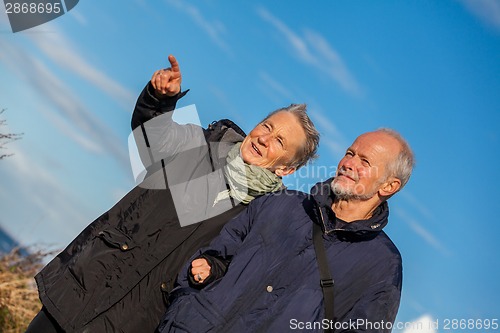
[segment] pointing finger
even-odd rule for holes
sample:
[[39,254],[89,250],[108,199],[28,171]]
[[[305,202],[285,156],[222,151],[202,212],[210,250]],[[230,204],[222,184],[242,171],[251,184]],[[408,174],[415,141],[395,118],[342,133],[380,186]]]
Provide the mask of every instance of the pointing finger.
[[179,64],[178,63],[176,59],[173,55],[169,55],[168,58],[169,61],[171,66],[172,71],[176,73],[180,72]]

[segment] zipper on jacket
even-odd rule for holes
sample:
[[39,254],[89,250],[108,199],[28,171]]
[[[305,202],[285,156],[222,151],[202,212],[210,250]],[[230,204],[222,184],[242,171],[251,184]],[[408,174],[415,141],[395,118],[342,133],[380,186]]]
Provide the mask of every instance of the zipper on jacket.
[[328,233],[326,228],[326,224],[324,220],[324,217],[322,211],[322,209],[319,205],[318,208],[323,226],[324,233]]

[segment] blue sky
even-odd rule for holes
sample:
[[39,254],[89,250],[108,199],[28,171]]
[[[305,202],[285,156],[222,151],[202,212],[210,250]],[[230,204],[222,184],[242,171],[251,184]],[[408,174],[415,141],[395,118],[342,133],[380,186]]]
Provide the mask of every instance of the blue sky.
[[440,330],[445,319],[500,319],[499,219],[494,211],[498,203],[500,144],[500,0],[427,1],[296,1],[238,2],[204,0],[192,3],[183,0],[107,2],[81,1],[73,10],[52,22],[13,35],[4,10],[0,15],[0,104],[9,126],[1,129],[25,133],[22,139],[8,145],[8,152],[16,154],[0,162],[0,225],[23,244],[49,248],[62,248],[88,224],[121,198],[134,184],[128,156],[127,139],[130,132],[130,118],[136,98],[155,70],[168,66],[167,57],[170,52],[178,57],[183,75],[183,89],[192,89],[178,106],[196,105],[203,125],[220,118],[231,118],[247,132],[268,112],[291,103],[307,102],[310,115],[322,134],[319,160],[286,180],[290,187],[307,191],[315,182],[331,176],[346,148],[361,133],[381,127],[391,127],[401,132],[411,144],[417,156],[417,166],[407,188],[390,200],[391,216],[387,231],[402,253],[404,264],[403,296],[397,321],[440,320]]

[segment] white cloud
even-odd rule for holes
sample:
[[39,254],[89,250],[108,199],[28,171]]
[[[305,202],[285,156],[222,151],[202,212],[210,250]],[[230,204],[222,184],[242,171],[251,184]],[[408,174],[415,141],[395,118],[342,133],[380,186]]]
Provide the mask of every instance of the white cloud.
[[318,33],[308,29],[305,33],[305,37],[309,44],[316,52],[316,66],[326,71],[344,90],[357,95],[361,92],[358,84],[350,72],[339,54],[328,42],[325,38]]
[[407,327],[403,332],[404,333],[437,333],[437,329],[434,324],[435,319],[431,316],[427,314],[418,318],[411,322],[409,322],[404,324],[408,326]]
[[429,209],[416,198],[408,191],[403,191],[397,196],[400,196],[406,199],[413,207],[417,209],[417,210],[422,216],[428,220],[434,220],[434,216]]
[[304,40],[296,34],[287,26],[281,21],[275,17],[268,11],[264,7],[259,7],[257,10],[258,15],[263,19],[275,27],[287,40],[292,46],[294,50],[298,52],[298,56],[304,61],[309,63],[315,61],[315,57],[310,51]]
[[259,71],[258,76],[259,74],[260,81],[265,84],[269,87],[276,93],[290,100],[293,100],[293,94],[286,88],[281,84],[277,82],[277,80],[272,77],[267,72],[263,71]]
[[222,35],[226,34],[226,29],[223,23],[216,20],[210,21],[203,16],[199,8],[183,0],[166,0],[166,2],[177,9],[182,11],[189,15],[194,22],[209,36],[214,43],[231,56],[232,56],[232,51],[228,44],[225,41]]
[[478,17],[481,21],[487,25],[491,26],[500,32],[500,1],[496,0],[459,0],[465,7],[468,10],[474,15]]
[[72,16],[79,24],[83,26],[87,26],[88,24],[88,22],[84,15],[79,11],[73,10],[72,10],[67,13]]
[[[125,108],[126,112],[130,112],[130,106],[135,104],[135,97],[133,93],[111,78],[88,62],[66,36],[57,26],[55,22],[49,22],[39,27],[35,27],[24,33],[15,35],[17,39],[2,38],[4,45],[10,44],[14,49],[14,41],[18,41],[25,37],[33,43],[38,49],[58,66],[65,69],[89,82],[107,94]],[[11,35],[7,14],[0,15],[0,30],[9,29],[8,34]],[[82,25],[86,25],[86,19],[75,10],[69,12],[70,15],[74,15],[76,20]],[[24,49],[18,51],[24,53],[29,53]],[[13,60],[19,62],[19,58]]]
[[[400,208],[395,208],[395,213],[406,222],[413,231],[441,253],[446,256],[452,255],[451,251],[441,242],[438,239],[435,235],[424,227],[422,221],[432,222],[436,220],[432,212],[423,204],[408,191],[402,191],[399,195],[407,201],[415,210],[419,217],[410,217],[410,215]],[[415,216],[415,213],[411,214]]]
[[334,162],[335,161],[339,162],[341,159],[345,151],[345,147],[338,142],[329,138],[330,137],[322,137],[320,143],[321,144],[327,146],[333,155],[334,156],[330,156]]
[[429,231],[421,223],[417,222],[414,218],[410,217],[405,211],[400,208],[394,208],[394,212],[418,235],[430,245],[440,252],[442,254],[446,256],[450,256],[451,252]]
[[9,23],[8,17],[5,10],[0,10],[0,29],[2,33],[6,32],[7,30],[11,33],[12,31],[10,27],[8,21]]
[[[219,101],[220,108],[225,108],[227,112],[228,112],[235,115],[235,116],[239,116],[238,115],[237,109],[231,101],[231,99],[225,94],[223,90],[217,87],[213,84],[209,84],[206,88],[212,95],[216,97]],[[204,113],[204,110],[200,110],[200,112]]]
[[342,133],[331,119],[323,112],[319,106],[315,106],[313,107],[309,107],[308,112],[316,127],[319,131],[321,135],[320,146],[324,145],[331,151],[333,155],[331,160],[337,162],[341,159],[345,152],[345,151],[349,144]]
[[1,200],[12,209],[18,204],[25,208],[15,214],[15,221],[7,218],[13,214],[4,214],[2,221],[11,234],[22,240],[25,245],[30,245],[43,242],[45,245],[61,247],[70,241],[74,235],[87,224],[83,211],[83,205],[75,197],[71,190],[66,188],[64,184],[23,150],[20,144],[16,147],[15,155],[2,163],[10,164],[1,171],[7,175],[8,182],[16,186],[9,186],[9,194]]
[[51,25],[51,33],[25,34],[46,56],[59,66],[68,70],[86,80],[106,93],[124,107],[130,113],[130,106],[135,104],[135,97],[133,93],[119,84],[119,83],[109,77],[104,73],[93,66],[82,56],[82,52],[79,52],[65,36],[62,31],[58,30],[55,25]]
[[325,135],[339,139],[345,142],[342,133],[338,129],[334,122],[330,120],[327,116],[325,116],[324,112],[320,111],[319,107],[315,105],[314,110],[308,110],[316,125],[321,127]]
[[59,115],[47,109],[46,111],[44,107],[40,107],[36,110],[43,113],[44,115],[51,123],[55,127],[66,137],[71,139],[75,142],[81,147],[86,150],[98,154],[103,154],[104,152],[103,147],[96,141],[84,134],[73,126],[65,119]]
[[303,38],[289,28],[287,25],[273,15],[263,7],[259,7],[257,10],[258,15],[265,21],[271,24],[277,31],[283,35],[293,50],[293,54],[299,58],[302,62],[314,67],[323,73],[325,73],[330,77],[345,91],[356,96],[361,96],[361,89],[358,83],[345,64],[340,55],[328,42],[325,38],[318,33],[310,29],[306,29]]
[[[45,106],[40,106],[54,126],[60,130],[66,136],[73,140],[84,149],[96,153],[106,153],[113,157],[122,165],[128,165],[128,156],[126,148],[119,138],[113,134],[113,130],[96,118],[64,81],[59,78],[43,63],[32,56],[27,52],[2,38],[0,38],[0,47],[2,51],[0,59],[7,67],[15,72],[26,84],[26,89],[19,95],[32,93],[30,88],[49,103]],[[49,114],[56,109],[60,116]]]

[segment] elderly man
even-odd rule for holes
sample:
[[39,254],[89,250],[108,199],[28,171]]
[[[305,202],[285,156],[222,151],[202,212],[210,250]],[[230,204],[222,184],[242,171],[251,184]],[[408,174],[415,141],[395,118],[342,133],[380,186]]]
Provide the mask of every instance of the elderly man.
[[93,222],[35,277],[43,307],[26,332],[120,332],[124,333],[153,332],[158,325],[166,309],[166,298],[181,267],[196,249],[207,245],[219,232],[224,224],[243,210],[251,200],[266,193],[276,191],[283,187],[281,177],[292,173],[315,155],[320,136],[305,112],[305,105],[292,105],[272,113],[261,122],[247,135],[229,119],[215,122],[206,129],[190,124],[178,124],[173,121],[172,112],[178,99],[185,94],[180,92],[181,74],[177,60],[169,55],[171,68],[155,72],[139,97],[132,118],[132,124],[140,155],[148,170],[148,177],[108,211]]
[[[313,187],[310,195],[287,190],[266,195],[253,201],[243,213],[226,225],[208,248],[202,249],[184,269],[178,280],[179,286],[174,290],[172,302],[160,327],[160,332],[282,332],[293,330],[312,332],[331,330],[338,332],[389,332],[396,315],[400,299],[402,276],[401,256],[396,247],[382,229],[388,222],[388,199],[402,188],[409,179],[414,163],[413,154],[404,139],[395,131],[383,129],[360,135],[349,148],[338,166],[336,177]],[[320,284],[320,267],[325,268],[333,280],[324,279]],[[313,240],[313,230],[319,230],[319,240]],[[316,259],[325,253],[326,264]],[[333,284],[332,294],[328,289]]]

